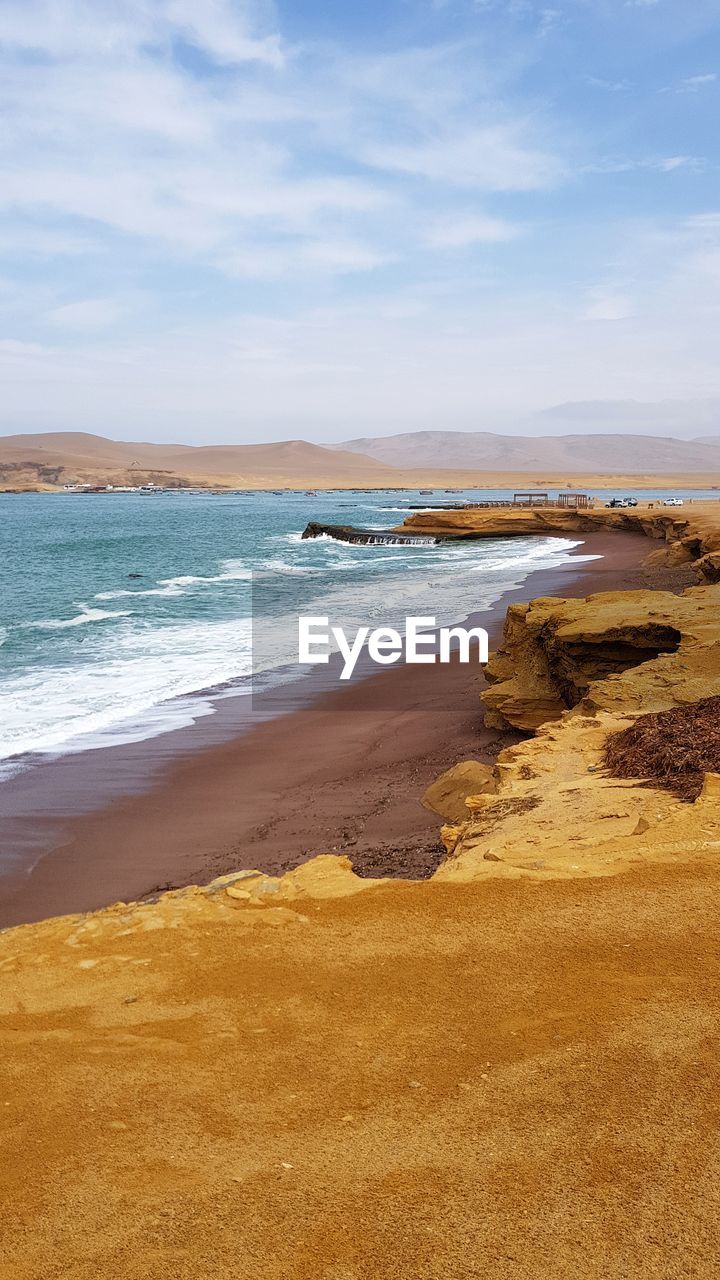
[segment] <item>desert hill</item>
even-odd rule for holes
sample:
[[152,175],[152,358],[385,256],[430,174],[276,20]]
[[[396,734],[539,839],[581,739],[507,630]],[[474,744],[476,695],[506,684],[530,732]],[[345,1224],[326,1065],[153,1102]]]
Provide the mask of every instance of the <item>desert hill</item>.
[[226,445],[198,446],[114,441],[87,433],[45,433],[0,437],[0,485],[37,483],[54,486],[70,483],[140,483],[150,479],[166,483],[170,481],[219,485],[268,484],[397,484],[395,473],[375,460],[299,440],[257,445]]
[[201,446],[115,441],[100,436],[77,432],[11,436],[0,438],[0,461],[31,460],[54,466],[91,466],[152,467],[169,471],[188,470],[195,474],[236,474],[243,471],[286,472],[294,467],[336,474],[341,469],[356,473],[366,468],[378,469],[371,459],[358,459],[356,451],[345,453],[300,440],[291,440],[258,445],[221,445]]
[[714,444],[623,435],[535,437],[502,436],[489,433],[421,432],[380,439],[353,440],[344,446],[324,446],[297,439],[261,444],[185,445],[116,441],[83,432],[50,432],[0,437],[0,490],[57,490],[71,484],[189,486],[212,488],[417,488],[448,487],[511,488],[612,487],[620,488],[701,487],[720,482],[720,441]]
[[720,440],[711,438],[695,441],[637,434],[605,433],[534,436],[504,435],[486,432],[424,431],[379,438],[359,438],[339,443],[338,449],[357,452],[386,465],[405,468],[460,467],[494,471],[529,471],[537,468],[554,472],[609,474],[621,470],[627,474],[717,471],[720,466]]

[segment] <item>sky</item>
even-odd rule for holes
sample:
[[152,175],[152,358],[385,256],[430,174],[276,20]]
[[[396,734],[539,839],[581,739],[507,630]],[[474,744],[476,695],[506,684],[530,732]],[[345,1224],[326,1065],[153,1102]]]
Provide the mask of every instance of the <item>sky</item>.
[[653,431],[656,421],[689,435],[720,429],[720,0],[276,0],[2,0],[0,7],[0,330],[0,433],[81,430],[122,438],[206,443],[305,438],[319,442],[426,429],[547,431],[557,418],[561,431],[602,422]]

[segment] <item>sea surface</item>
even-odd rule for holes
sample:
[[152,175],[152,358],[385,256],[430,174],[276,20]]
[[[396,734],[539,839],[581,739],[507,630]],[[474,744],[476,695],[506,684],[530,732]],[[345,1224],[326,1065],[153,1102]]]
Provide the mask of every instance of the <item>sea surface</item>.
[[302,541],[301,534],[309,519],[384,529],[401,522],[412,505],[450,503],[476,494],[379,493],[235,494],[0,495],[0,775],[11,773],[33,753],[60,754],[142,739],[188,723],[215,710],[210,693],[234,696],[262,683],[288,678],[298,614],[328,615],[346,627],[400,625],[406,616],[432,614],[439,625],[461,620],[491,604],[536,569],[562,564],[579,542],[556,537],[484,541],[462,545],[354,546],[326,538]]

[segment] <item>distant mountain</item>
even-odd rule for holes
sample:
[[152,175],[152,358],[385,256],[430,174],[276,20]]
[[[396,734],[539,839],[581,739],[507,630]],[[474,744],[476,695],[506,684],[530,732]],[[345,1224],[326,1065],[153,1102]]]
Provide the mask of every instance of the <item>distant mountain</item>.
[[720,441],[689,441],[648,435],[611,433],[534,436],[503,435],[487,432],[424,431],[379,438],[361,438],[342,442],[337,448],[362,454],[388,466],[407,468],[463,468],[491,471],[564,473],[623,474],[699,473],[720,470]]
[[87,433],[45,433],[0,437],[0,490],[57,489],[73,484],[187,486],[252,489],[491,487],[508,488],[618,485],[624,487],[634,484],[650,487],[662,475],[666,484],[680,483],[691,475],[695,484],[720,483],[720,442],[708,443],[635,435],[573,435],[530,437],[489,433],[417,432],[382,439],[366,438],[335,447],[294,440],[266,444],[197,446],[114,441]]
[[56,487],[68,483],[116,484],[180,482],[235,486],[290,485],[301,486],[393,483],[394,474],[376,460],[298,440],[258,445],[199,446],[121,442],[86,433],[44,433],[0,437],[0,487],[41,484]]

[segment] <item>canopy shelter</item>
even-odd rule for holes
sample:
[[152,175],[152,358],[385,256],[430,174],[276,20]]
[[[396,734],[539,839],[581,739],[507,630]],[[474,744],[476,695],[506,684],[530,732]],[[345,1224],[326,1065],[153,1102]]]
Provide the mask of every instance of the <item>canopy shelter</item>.
[[561,507],[578,509],[583,508],[589,508],[591,500],[588,494],[576,492],[561,492],[558,496],[557,505]]
[[513,506],[546,506],[550,503],[548,492],[532,491],[522,492],[514,493],[513,502]]

